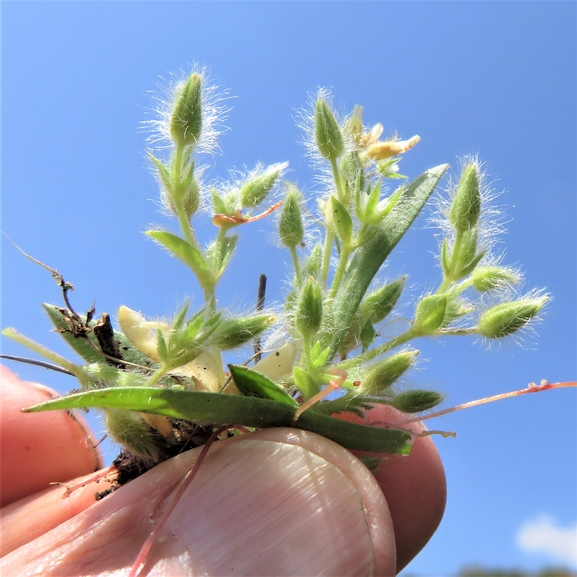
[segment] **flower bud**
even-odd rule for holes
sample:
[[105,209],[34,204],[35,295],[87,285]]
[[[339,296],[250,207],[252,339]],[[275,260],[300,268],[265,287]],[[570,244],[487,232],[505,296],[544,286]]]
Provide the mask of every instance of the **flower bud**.
[[509,335],[524,327],[530,320],[538,314],[549,299],[546,295],[539,298],[527,298],[499,304],[491,308],[482,314],[479,320],[478,327],[478,332],[483,336],[487,338],[501,338]]
[[221,321],[210,342],[222,350],[228,350],[236,348],[243,345],[252,340],[276,321],[275,317],[269,314],[263,314],[247,317],[232,318]]
[[302,268],[302,273],[303,277],[310,276],[316,277],[321,267],[322,261],[322,248],[321,244],[316,244],[312,250],[308,258],[304,264]]
[[198,73],[194,73],[187,80],[177,94],[170,119],[170,134],[175,143],[179,146],[193,145],[197,142],[201,134],[202,128],[202,78]]
[[265,198],[272,189],[281,172],[286,168],[287,163],[277,164],[271,166],[266,170],[254,178],[248,181],[240,190],[240,197],[242,208],[253,208],[259,205]]
[[318,149],[323,157],[332,162],[337,160],[342,154],[344,150],[344,143],[342,134],[339,126],[330,108],[324,98],[319,96],[316,103],[314,121],[315,135]]
[[434,391],[420,390],[410,390],[396,395],[391,403],[393,407],[402,412],[407,413],[416,413],[428,410],[439,404],[443,399],[442,395]]
[[359,140],[361,136],[363,127],[362,120],[363,106],[355,105],[353,111],[346,124],[346,131],[352,136],[355,141]]
[[137,455],[154,461],[158,459],[160,455],[159,449],[155,441],[155,434],[138,413],[119,409],[107,409],[105,412],[105,422],[108,433],[114,440],[128,448]]
[[279,222],[279,234],[281,242],[288,248],[292,248],[300,244],[303,240],[304,233],[300,208],[299,204],[301,199],[301,195],[297,187],[286,181],[285,186],[287,191],[287,195],[283,204]]
[[322,292],[318,283],[313,277],[309,277],[303,286],[299,295],[295,312],[295,324],[296,328],[301,334],[310,336],[318,332],[321,326],[323,311],[323,299]]
[[472,274],[471,278],[474,288],[480,292],[487,292],[499,288],[513,285],[519,283],[519,276],[509,269],[503,267],[489,266],[484,267],[477,267]]
[[425,297],[418,303],[414,322],[412,330],[415,335],[422,336],[430,335],[442,327],[444,323],[447,304],[447,298],[446,294],[437,295],[433,294]]
[[400,297],[404,287],[406,277],[402,277],[374,291],[364,298],[360,305],[359,310],[362,319],[366,319],[374,324],[379,322],[385,318],[392,310]]
[[415,350],[410,350],[397,353],[372,365],[366,372],[362,381],[361,388],[362,394],[378,396],[383,395],[390,386],[396,381],[412,366],[419,351]]
[[476,226],[479,219],[481,208],[481,199],[478,168],[477,163],[470,163],[463,171],[458,187],[449,212],[449,220],[457,232],[464,232]]

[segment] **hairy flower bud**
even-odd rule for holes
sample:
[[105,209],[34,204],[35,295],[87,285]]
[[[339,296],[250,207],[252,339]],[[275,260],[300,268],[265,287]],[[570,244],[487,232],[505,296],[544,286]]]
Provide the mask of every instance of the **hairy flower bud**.
[[443,326],[447,307],[447,298],[446,294],[437,295],[433,294],[425,297],[418,303],[414,322],[412,329],[415,335],[424,336],[430,335]]
[[457,191],[450,208],[449,219],[451,223],[457,232],[464,232],[476,226],[479,219],[481,208],[481,198],[478,169],[478,165],[473,162],[466,166],[461,176]]
[[288,248],[292,248],[300,244],[303,240],[304,232],[300,208],[301,194],[297,187],[286,181],[285,186],[287,191],[287,195],[283,204],[279,222],[279,234],[281,242]]
[[337,160],[342,154],[344,150],[344,140],[339,126],[330,108],[325,99],[319,96],[316,103],[314,121],[315,135],[318,148],[323,157],[332,162]]
[[402,277],[374,291],[364,298],[360,305],[359,310],[362,320],[366,319],[374,324],[379,322],[385,318],[392,310],[400,297],[405,284],[406,277]]
[[323,311],[323,299],[322,292],[318,283],[313,277],[309,277],[304,284],[300,292],[295,312],[295,324],[296,328],[301,334],[309,336],[318,332],[321,326]]
[[361,390],[362,394],[380,396],[412,366],[419,351],[413,350],[400,352],[380,361],[369,367],[362,380]]
[[482,314],[479,320],[478,326],[478,330],[481,335],[487,338],[501,338],[509,335],[526,326],[528,322],[538,314],[549,299],[546,295],[538,298],[527,298],[499,304],[491,308]]
[[412,390],[403,392],[395,396],[392,402],[392,406],[398,410],[405,413],[415,413],[428,410],[439,404],[443,399],[442,395],[434,391],[420,390]]
[[252,316],[227,319],[220,322],[218,327],[212,337],[210,342],[222,350],[228,350],[236,348],[243,345],[252,340],[276,321],[275,317],[268,314],[261,314]]
[[472,273],[471,278],[474,288],[480,292],[485,292],[499,288],[513,285],[519,283],[519,276],[509,269],[503,267],[489,266],[477,267]]
[[242,207],[247,208],[253,208],[257,206],[263,201],[274,186],[281,172],[286,168],[287,163],[271,165],[266,170],[244,184],[240,191],[240,198]]
[[180,146],[192,145],[196,143],[201,135],[202,127],[202,77],[197,73],[193,73],[187,80],[177,94],[170,119],[170,134],[175,143]]
[[107,432],[114,440],[128,448],[137,455],[154,461],[158,459],[160,452],[155,442],[155,434],[152,429],[143,419],[139,413],[118,409],[107,409],[105,412],[105,419]]

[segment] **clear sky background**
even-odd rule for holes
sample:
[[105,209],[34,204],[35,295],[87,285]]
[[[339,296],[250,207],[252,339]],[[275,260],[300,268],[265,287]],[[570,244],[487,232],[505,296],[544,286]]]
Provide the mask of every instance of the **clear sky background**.
[[[428,168],[446,162],[458,168],[458,156],[478,153],[501,197],[508,233],[498,247],[508,264],[519,265],[526,274],[526,288],[545,287],[554,296],[537,336],[526,333],[522,347],[509,340],[491,350],[470,338],[418,342],[426,361],[408,377],[409,384],[437,388],[447,396],[446,406],[518,388],[545,377],[551,382],[576,379],[576,3],[570,2],[2,2],[2,229],[28,252],[58,270],[77,287],[71,297],[79,310],[86,310],[95,298],[98,312],[114,313],[121,303],[152,316],[171,314],[188,294],[199,305],[202,297],[189,273],[141,234],[152,223],[170,224],[158,212],[156,187],[144,156],[146,135],[136,129],[141,121],[150,118],[151,94],[161,78],[190,71],[193,63],[209,66],[217,83],[231,91],[233,108],[210,177],[225,178],[231,169],[290,160],[289,178],[311,195],[315,188],[294,121],[295,112],[320,85],[332,88],[338,108],[347,112],[357,103],[365,105],[365,123],[383,122],[388,136],[397,130],[403,138],[419,134],[423,141],[402,160],[401,171],[413,178]],[[446,467],[449,491],[446,515],[440,530],[404,574],[449,576],[467,564],[531,570],[557,563],[577,568],[577,403],[575,390],[566,389],[511,400],[451,415],[435,422],[435,428],[457,431],[457,438],[436,440]],[[11,326],[63,353],[67,352],[40,309],[42,300],[60,304],[60,294],[48,273],[26,260],[2,237],[2,326]],[[281,301],[288,273],[288,256],[273,245],[270,221],[241,229],[241,248],[219,291],[220,301],[238,310],[254,303],[259,273],[269,276],[268,301]],[[435,229],[427,228],[427,208],[395,252],[385,273],[389,279],[408,273],[410,287],[399,313],[410,316],[416,297],[438,284]],[[68,377],[9,363],[23,378],[45,382],[63,392],[76,386]],[[3,338],[3,353],[26,354],[22,348]],[[205,239],[213,234],[211,223],[198,224]],[[526,546],[519,544],[524,530]]]

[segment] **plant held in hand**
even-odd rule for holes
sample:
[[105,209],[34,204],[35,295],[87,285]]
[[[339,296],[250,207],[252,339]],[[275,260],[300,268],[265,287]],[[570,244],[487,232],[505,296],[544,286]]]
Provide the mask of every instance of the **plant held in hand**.
[[[405,331],[389,339],[380,336],[380,327],[388,321],[406,287],[405,276],[385,283],[377,275],[435,190],[449,165],[434,166],[412,181],[389,192],[386,183],[406,178],[398,173],[399,156],[414,147],[421,138],[381,140],[382,124],[366,129],[362,122],[362,108],[357,106],[346,119],[337,118],[326,91],[320,91],[309,113],[303,114],[309,147],[326,188],[318,202],[318,216],[312,219],[298,186],[283,179],[288,163],[256,167],[243,181],[217,187],[204,182],[198,154],[215,144],[216,102],[203,74],[196,72],[178,85],[155,127],[169,145],[163,152],[147,151],[159,184],[164,207],[178,221],[179,234],[156,228],[145,233],[192,271],[204,296],[204,306],[192,313],[186,303],[170,322],[150,319],[122,304],[117,313],[118,328],[114,329],[107,314],[95,321],[93,309],[83,316],[74,311],[67,296],[72,286],[50,268],[64,293],[65,307],[43,305],[56,329],[85,362],[77,366],[10,328],[2,331],[78,378],[83,391],[27,409],[31,411],[80,408],[101,408],[110,435],[124,447],[116,469],[138,460],[141,472],[187,448],[202,445],[231,430],[292,426],[321,434],[350,449],[387,454],[408,454],[415,434],[409,424],[440,403],[443,396],[432,390],[401,390],[395,385],[414,365],[419,351],[413,346],[418,338],[476,334],[486,339],[499,339],[516,333],[537,317],[549,298],[542,290],[513,297],[520,273],[493,260],[484,234],[487,224],[486,195],[481,165],[476,159],[467,157],[443,207],[443,238],[438,252],[442,275],[437,288],[417,301],[412,319]],[[278,235],[290,254],[293,272],[283,312],[258,308],[253,315],[234,315],[219,307],[218,284],[233,258],[241,227],[274,214],[278,215]],[[345,422],[333,416],[345,412],[360,413],[380,403],[410,414],[402,427],[379,428]],[[270,351],[257,351],[255,365],[224,364],[227,353],[253,343],[272,328],[285,334],[284,344]],[[207,210],[215,227],[214,239],[202,246],[193,223]],[[513,394],[571,385],[570,383],[542,384]],[[303,249],[305,237],[319,239]],[[282,188],[284,200],[270,200]],[[143,549],[133,573],[147,553]],[[308,234],[316,225],[319,235]]]

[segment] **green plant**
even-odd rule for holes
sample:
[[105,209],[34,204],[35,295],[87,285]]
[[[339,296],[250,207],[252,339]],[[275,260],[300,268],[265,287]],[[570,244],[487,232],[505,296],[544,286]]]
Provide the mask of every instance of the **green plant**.
[[[384,453],[409,453],[412,432],[409,428],[380,429],[336,420],[333,415],[347,411],[359,414],[378,403],[418,416],[439,404],[443,397],[435,391],[401,390],[395,385],[415,363],[418,352],[412,345],[420,337],[477,334],[487,339],[503,338],[520,330],[539,314],[549,297],[541,291],[514,298],[513,286],[521,279],[518,272],[493,261],[485,235],[487,211],[482,167],[475,158],[465,158],[459,177],[451,186],[442,212],[444,236],[439,253],[442,275],[436,290],[419,298],[409,329],[390,339],[379,337],[379,327],[386,322],[406,287],[404,277],[383,284],[376,278],[385,261],[434,192],[449,165],[437,166],[387,194],[386,181],[406,178],[398,173],[399,155],[409,151],[421,138],[380,140],[384,128],[379,123],[368,131],[363,128],[361,106],[341,121],[334,113],[327,92],[320,91],[304,124],[308,146],[325,182],[325,192],[318,200],[318,219],[310,216],[297,185],[282,181],[287,162],[254,169],[243,181],[216,186],[204,182],[196,153],[215,144],[215,122],[218,109],[202,74],[196,72],[173,88],[173,97],[154,126],[169,145],[167,158],[152,150],[147,152],[160,186],[163,205],[178,221],[180,235],[158,228],[145,233],[193,272],[204,295],[204,306],[191,314],[186,303],[171,322],[151,320],[123,305],[118,312],[119,328],[114,329],[107,314],[95,321],[93,310],[82,316],[74,311],[67,296],[71,285],[50,268],[63,291],[65,306],[43,305],[58,332],[86,362],[76,365],[10,329],[2,331],[77,377],[83,391],[28,409],[32,411],[89,407],[103,409],[109,433],[133,455],[151,466],[169,457],[186,444],[203,444],[219,425],[237,425],[250,428],[296,426],[328,437],[348,448]],[[277,211],[279,240],[290,252],[294,272],[283,312],[260,310],[251,315],[233,315],[217,307],[217,284],[230,263],[239,239],[236,231]],[[281,326],[287,337],[286,343],[251,366],[230,364],[226,372],[222,354],[252,342],[274,326]],[[192,223],[207,210],[218,233],[207,246],[201,246]],[[318,227],[320,234],[305,255],[301,247],[310,227]],[[284,200],[273,202],[267,199],[284,186]]]

